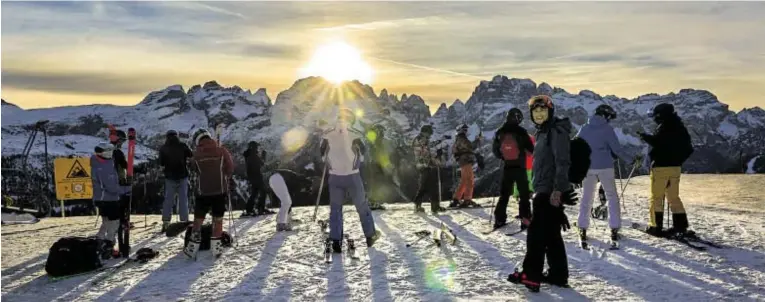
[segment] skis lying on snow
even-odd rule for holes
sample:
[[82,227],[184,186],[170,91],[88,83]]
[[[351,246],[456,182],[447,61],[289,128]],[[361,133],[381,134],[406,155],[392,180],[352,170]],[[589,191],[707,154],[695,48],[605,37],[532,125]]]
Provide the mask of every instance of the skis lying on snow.
[[[684,233],[664,233],[661,237],[669,240],[673,240],[683,244],[695,250],[700,251],[705,251],[707,247],[696,243],[706,244],[713,247],[718,248],[722,248],[722,246],[700,238],[693,231],[689,231]],[[631,226],[632,228],[640,231],[645,232],[647,226],[637,223],[633,223]]]

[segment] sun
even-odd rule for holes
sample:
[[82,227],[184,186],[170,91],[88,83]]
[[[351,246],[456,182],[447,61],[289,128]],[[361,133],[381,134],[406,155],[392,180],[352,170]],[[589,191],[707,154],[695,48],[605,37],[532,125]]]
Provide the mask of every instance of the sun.
[[319,76],[328,80],[336,84],[339,84],[345,81],[357,80],[362,83],[367,84],[371,84],[373,72],[369,64],[364,61],[358,49],[344,42],[339,41],[323,45],[316,49],[311,59],[305,67],[300,70],[300,77]]

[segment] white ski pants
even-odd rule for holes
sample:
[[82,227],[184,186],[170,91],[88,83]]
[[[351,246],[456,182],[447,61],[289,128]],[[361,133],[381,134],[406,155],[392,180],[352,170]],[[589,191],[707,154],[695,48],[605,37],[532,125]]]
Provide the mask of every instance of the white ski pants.
[[589,228],[593,200],[595,196],[597,183],[600,182],[605,192],[606,198],[608,202],[608,212],[609,227],[613,229],[621,227],[620,202],[616,186],[613,167],[608,169],[590,169],[582,183],[582,191],[578,223],[579,227],[585,229]]
[[289,211],[291,207],[292,203],[290,194],[287,186],[283,178],[280,174],[276,173],[269,178],[269,184],[275,195],[279,198],[280,202],[280,208],[277,217],[277,223],[281,223],[286,224],[290,223]]

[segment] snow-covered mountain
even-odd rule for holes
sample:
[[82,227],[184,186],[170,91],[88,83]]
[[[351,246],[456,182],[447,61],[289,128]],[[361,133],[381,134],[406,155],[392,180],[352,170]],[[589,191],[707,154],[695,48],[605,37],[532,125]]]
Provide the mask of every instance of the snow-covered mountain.
[[[532,95],[543,94],[551,95],[556,103],[556,114],[569,117],[579,129],[598,105],[606,103],[614,107],[620,116],[613,122],[621,143],[633,154],[642,153],[644,146],[636,135],[637,130],[652,131],[655,124],[644,114],[657,103],[672,102],[692,133],[696,151],[683,169],[688,172],[701,173],[740,172],[745,169],[759,173],[765,172],[764,160],[753,160],[765,151],[765,110],[755,107],[735,113],[708,91],[687,89],[665,95],[649,94],[633,99],[605,96],[586,90],[573,94],[545,83],[537,84],[529,79],[519,79],[497,76],[489,81],[481,81],[467,101],[456,100],[450,105],[442,104],[432,116],[424,100],[420,96],[403,94],[399,97],[384,89],[377,95],[372,87],[353,81],[338,86],[317,77],[299,79],[288,89],[279,93],[273,103],[263,88],[253,92],[236,86],[225,87],[213,81],[193,86],[186,91],[178,84],[148,94],[141,102],[134,106],[93,105],[24,110],[4,100],[2,104],[2,157],[21,153],[32,125],[39,120],[49,119],[49,151],[52,156],[89,153],[95,144],[106,139],[106,122],[121,128],[133,127],[137,129],[139,145],[137,159],[141,161],[154,158],[167,130],[174,129],[186,136],[199,128],[215,129],[216,125],[223,124],[221,138],[239,160],[248,140],[257,140],[268,150],[270,166],[304,168],[317,160],[316,148],[321,125],[331,122],[339,105],[354,109],[359,115],[358,131],[371,124],[382,124],[386,129],[386,139],[392,140],[404,161],[411,161],[410,141],[424,124],[433,124],[436,131],[434,139],[453,134],[455,128],[462,123],[469,124],[471,139],[482,132],[486,139],[480,150],[487,160],[487,171],[478,174],[477,194],[487,190],[495,191],[486,180],[495,179],[499,166],[488,148],[494,132],[504,121],[507,110],[518,106],[526,114],[525,103]],[[42,140],[38,140],[31,153],[40,155],[43,150]],[[523,125],[533,131],[527,116]],[[452,178],[446,170],[445,179]],[[399,177],[414,177],[414,173]]]

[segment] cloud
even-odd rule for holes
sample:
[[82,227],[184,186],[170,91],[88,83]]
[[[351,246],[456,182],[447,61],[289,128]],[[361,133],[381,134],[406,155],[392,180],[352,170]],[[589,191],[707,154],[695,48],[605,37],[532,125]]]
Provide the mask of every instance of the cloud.
[[74,73],[57,73],[39,72],[20,70],[8,70],[4,69],[2,72],[2,82],[4,87],[9,87],[18,89],[35,90],[54,92],[88,94],[98,95],[121,94],[130,94],[145,93],[159,82],[157,78],[145,75],[138,75],[134,76],[121,74],[93,72],[89,73],[82,72]]

